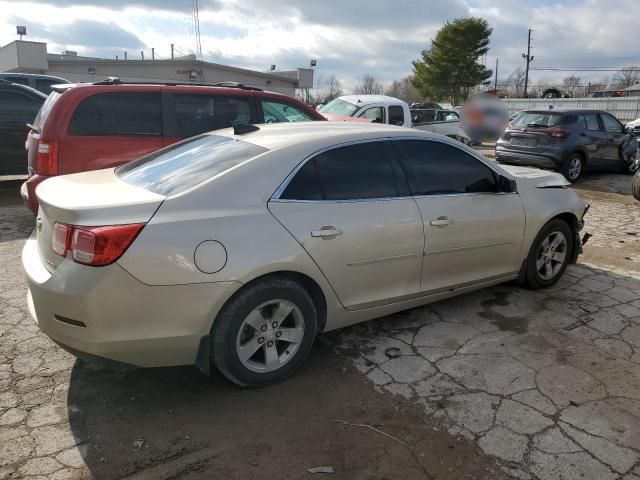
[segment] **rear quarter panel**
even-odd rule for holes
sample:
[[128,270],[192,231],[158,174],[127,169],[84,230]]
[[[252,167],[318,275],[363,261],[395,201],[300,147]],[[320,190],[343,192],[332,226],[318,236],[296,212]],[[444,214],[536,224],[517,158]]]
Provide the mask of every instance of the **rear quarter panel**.
[[[296,240],[270,213],[267,206],[269,198],[298,162],[297,158],[289,160],[275,154],[270,161],[259,161],[251,168],[239,168],[193,190],[167,199],[162,205],[118,263],[137,279],[149,285],[170,285],[233,281],[245,284],[263,275],[280,271],[294,271],[311,277],[324,291],[328,310],[342,308],[330,286],[315,264]],[[213,240],[223,244],[227,257],[225,267],[215,273],[204,273],[196,266],[194,255],[197,246],[205,240]]]

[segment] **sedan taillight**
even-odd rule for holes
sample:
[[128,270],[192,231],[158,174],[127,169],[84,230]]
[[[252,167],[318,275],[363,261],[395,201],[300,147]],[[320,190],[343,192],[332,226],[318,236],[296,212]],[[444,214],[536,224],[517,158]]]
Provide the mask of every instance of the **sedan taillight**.
[[145,224],[133,224],[89,227],[68,225],[55,222],[52,240],[52,248],[58,255],[66,256],[69,251],[75,262],[92,266],[105,266],[111,264],[121,257],[143,228]]
[[52,241],[52,250],[59,255],[66,256],[70,243],[73,230],[73,226],[65,224],[56,222],[54,225],[53,233],[51,241]]

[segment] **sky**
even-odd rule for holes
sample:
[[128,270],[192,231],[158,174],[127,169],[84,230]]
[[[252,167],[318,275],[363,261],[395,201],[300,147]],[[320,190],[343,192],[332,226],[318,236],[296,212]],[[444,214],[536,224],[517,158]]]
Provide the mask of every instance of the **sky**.
[[[202,51],[205,60],[264,71],[274,64],[282,70],[308,66],[310,59],[317,59],[316,81],[320,84],[333,73],[347,90],[353,89],[359,78],[368,73],[384,84],[406,76],[412,72],[412,62],[420,57],[444,22],[463,16],[484,17],[493,28],[490,49],[484,61],[491,70],[499,58],[499,80],[525,64],[521,54],[526,50],[528,28],[532,28],[532,68],[616,68],[640,64],[640,32],[636,0],[498,0],[198,0]],[[141,49],[149,59],[152,46],[159,58],[170,58],[170,43],[175,43],[177,54],[196,52],[192,13],[193,0],[34,0],[0,1],[0,46],[16,39],[15,25],[27,25],[27,40],[47,42],[50,53],[73,50],[82,55],[114,58],[127,50],[129,58],[140,58]],[[539,80],[558,82],[572,72],[552,71],[531,71],[531,84]],[[578,72],[585,84],[615,72]]]

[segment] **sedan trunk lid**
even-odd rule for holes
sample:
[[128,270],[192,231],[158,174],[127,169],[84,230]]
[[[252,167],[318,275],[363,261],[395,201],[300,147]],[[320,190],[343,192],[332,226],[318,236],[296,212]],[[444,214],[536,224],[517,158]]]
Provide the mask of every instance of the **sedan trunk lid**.
[[122,181],[115,174],[113,169],[102,170],[56,177],[49,179],[38,186],[36,191],[40,204],[37,220],[39,251],[45,267],[51,271],[55,269],[64,258],[52,251],[51,242],[55,222],[75,225],[90,226],[122,225],[148,222],[166,197]]

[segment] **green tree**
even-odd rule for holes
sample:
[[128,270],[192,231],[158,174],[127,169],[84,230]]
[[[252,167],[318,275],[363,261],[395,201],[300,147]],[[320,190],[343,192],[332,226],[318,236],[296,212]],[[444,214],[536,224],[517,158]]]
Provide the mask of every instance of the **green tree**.
[[465,17],[448,22],[438,31],[430,49],[422,51],[422,61],[413,61],[414,75],[413,84],[424,97],[439,100],[445,97],[449,97],[454,105],[467,98],[471,89],[475,86],[489,79],[493,72],[477,61],[489,50],[489,40],[492,30],[487,21],[481,18]]

